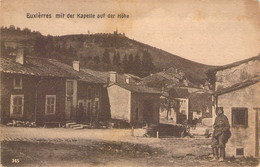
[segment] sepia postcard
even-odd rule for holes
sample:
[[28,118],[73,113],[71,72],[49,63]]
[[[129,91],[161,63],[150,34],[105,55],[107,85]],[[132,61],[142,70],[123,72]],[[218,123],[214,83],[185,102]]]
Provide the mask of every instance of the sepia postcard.
[[69,166],[125,167],[160,166],[227,166],[259,166],[260,148],[260,0],[85,0],[0,0],[0,39],[1,43],[0,66],[0,166],[6,167],[13,166]]

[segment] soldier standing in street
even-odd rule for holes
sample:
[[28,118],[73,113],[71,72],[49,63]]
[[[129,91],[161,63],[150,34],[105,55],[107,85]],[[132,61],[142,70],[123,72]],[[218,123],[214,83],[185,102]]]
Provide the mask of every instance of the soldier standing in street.
[[231,135],[230,129],[230,125],[228,119],[224,114],[223,107],[218,107],[216,108],[216,112],[217,118],[216,116],[215,121],[213,127],[214,129],[212,138],[212,142],[213,156],[214,156],[212,160],[218,160],[219,157],[219,161],[224,161],[225,155],[225,146],[227,142]]

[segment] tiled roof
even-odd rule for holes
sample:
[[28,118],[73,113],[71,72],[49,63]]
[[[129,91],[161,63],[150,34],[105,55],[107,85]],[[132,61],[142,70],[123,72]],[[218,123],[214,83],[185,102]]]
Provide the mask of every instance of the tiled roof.
[[[85,72],[95,76],[104,81],[105,82],[107,82],[110,75],[110,72],[104,71],[97,71],[89,69],[84,68],[80,69]],[[137,83],[138,82],[135,82],[139,80],[136,78],[140,78],[132,74],[117,74],[117,83],[125,83],[126,81],[126,77],[127,75],[131,77],[133,79],[129,82],[133,83]]]
[[126,84],[122,83],[114,83],[109,86],[116,85],[117,85],[123,88],[132,92],[139,93],[157,94],[161,94],[161,92],[155,89],[148,87],[144,85],[130,84],[124,83]]
[[78,77],[80,81],[82,81],[92,83],[98,83],[103,84],[107,82],[105,82],[101,79],[94,75],[90,74],[85,71],[81,69],[79,70],[81,71],[77,71],[73,69],[73,67],[66,64],[62,63],[57,60],[54,60],[54,59],[50,62],[54,65],[66,71],[72,75]]
[[[141,82],[142,84],[149,85],[153,84],[154,85],[158,86],[164,84],[169,86],[173,85],[174,86],[185,86],[184,82],[183,84],[184,77],[184,73],[177,73],[171,70],[165,70],[167,71],[162,71],[151,75],[143,78]],[[189,84],[185,87],[199,87],[197,86],[189,81],[190,80],[187,80],[187,84]]]
[[[123,88],[132,92],[145,93],[156,94],[160,94],[161,92],[153,88],[147,87],[149,86],[142,85],[135,81],[135,79],[137,79],[140,77],[135,76],[131,74],[132,75],[126,74],[117,74],[117,81],[116,83],[112,83],[108,86],[117,85]],[[83,68],[82,71],[83,71],[90,74],[95,76],[104,81],[108,81],[107,80],[109,77],[109,72],[100,71],[90,70],[92,69],[87,69]],[[132,83],[131,81],[128,85],[125,80],[127,75],[131,77],[132,77]]]
[[240,64],[246,63],[250,61],[256,60],[260,60],[260,53],[258,56],[252,57],[247,59],[232,63],[227,65],[221,66],[214,68],[212,68],[206,71],[206,73],[211,74],[209,73],[214,73],[214,72],[223,70],[237,66],[242,65]]
[[134,79],[135,80],[136,80],[140,81],[141,79],[141,78],[135,75],[131,74],[124,74],[127,75]]
[[81,68],[82,72],[83,70],[84,72],[94,76],[98,78],[104,82],[107,82],[108,76],[109,78],[109,72],[99,71],[97,71],[85,68]]
[[176,92],[177,95],[175,96],[178,98],[189,98],[190,93],[189,93],[187,89],[178,88],[174,88]]
[[260,82],[260,77],[256,77],[251,79],[250,79],[240,83],[235,84],[229,87],[218,90],[213,94],[216,96],[218,96],[224,94],[240,89],[244,88],[257,83]]
[[0,71],[6,73],[18,74],[29,75],[39,76],[52,77],[58,77],[73,78],[77,78],[66,71],[64,70],[63,70],[60,68],[51,63],[53,61],[50,59],[35,57],[26,57],[26,63],[22,65],[22,64],[17,63],[15,60],[15,56],[1,56],[0,59]]

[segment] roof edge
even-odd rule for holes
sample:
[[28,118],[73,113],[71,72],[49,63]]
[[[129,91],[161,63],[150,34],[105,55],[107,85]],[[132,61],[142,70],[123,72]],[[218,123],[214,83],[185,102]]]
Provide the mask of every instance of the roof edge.
[[215,73],[215,72],[224,70],[230,68],[238,66],[244,63],[246,63],[250,61],[256,60],[260,60],[260,52],[257,56],[251,57],[250,58],[239,61],[229,64],[221,66],[214,68],[208,69],[206,72],[206,74]]
[[257,77],[249,80],[243,81],[245,82],[238,83],[229,87],[225,88],[222,89],[213,93],[214,96],[217,96],[232,92],[237,90],[240,89],[253,85],[259,82],[260,82],[260,77]]

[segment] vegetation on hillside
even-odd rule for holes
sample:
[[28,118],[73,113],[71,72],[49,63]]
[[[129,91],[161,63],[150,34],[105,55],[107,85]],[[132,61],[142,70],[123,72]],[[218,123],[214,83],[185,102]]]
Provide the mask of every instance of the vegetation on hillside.
[[31,56],[48,57],[57,59],[70,65],[73,60],[79,60],[82,66],[96,70],[107,71],[113,70],[122,73],[130,73],[142,77],[147,76],[153,73],[161,71],[166,68],[174,67],[183,71],[189,80],[196,83],[204,82],[206,76],[204,72],[212,66],[202,64],[191,61],[150,46],[128,38],[123,34],[117,32],[111,33],[67,35],[63,36],[53,36],[49,35],[45,36],[39,33],[26,28],[22,29],[18,27],[11,26],[9,27],[1,27],[1,54],[9,54],[14,51],[17,46],[16,44],[25,45],[26,53]]

